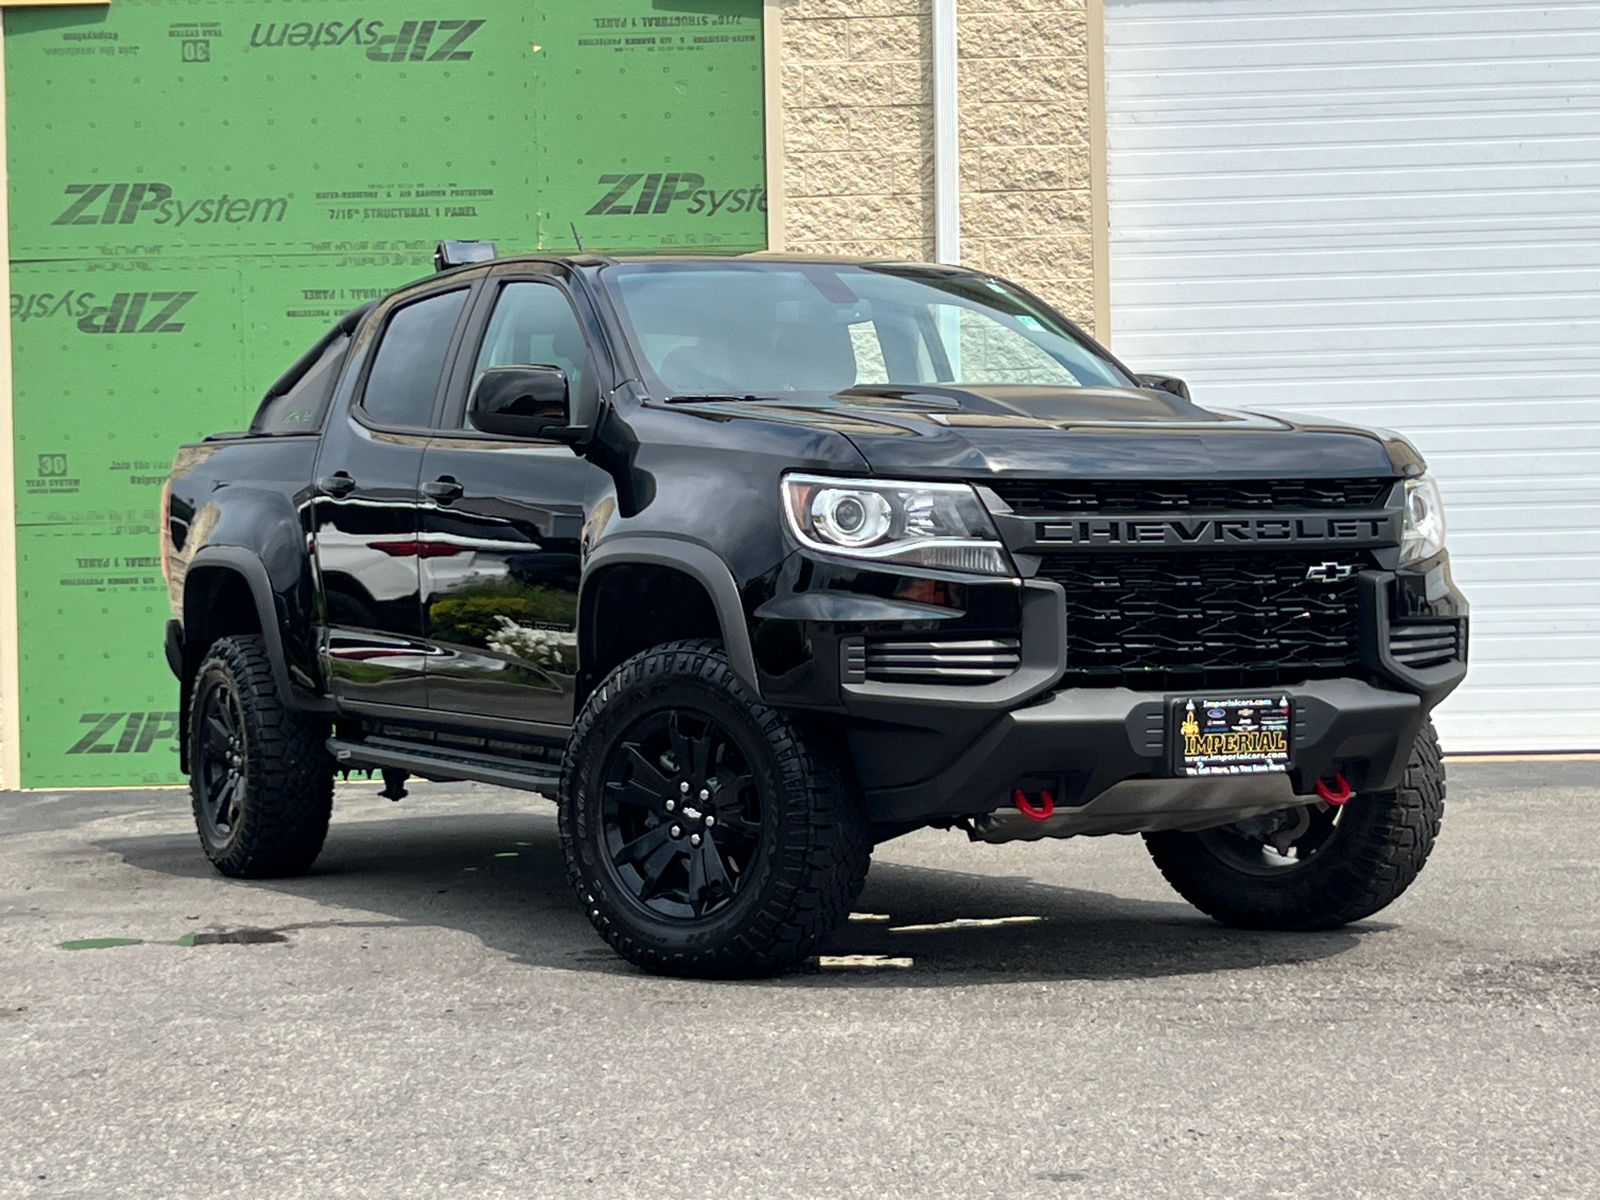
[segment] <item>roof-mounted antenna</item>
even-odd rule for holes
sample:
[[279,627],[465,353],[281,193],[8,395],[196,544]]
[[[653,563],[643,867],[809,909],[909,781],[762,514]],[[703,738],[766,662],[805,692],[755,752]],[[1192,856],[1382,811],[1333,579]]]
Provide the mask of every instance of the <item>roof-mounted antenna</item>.
[[578,251],[582,254],[584,248],[574,222],[569,222],[569,226],[573,235]]

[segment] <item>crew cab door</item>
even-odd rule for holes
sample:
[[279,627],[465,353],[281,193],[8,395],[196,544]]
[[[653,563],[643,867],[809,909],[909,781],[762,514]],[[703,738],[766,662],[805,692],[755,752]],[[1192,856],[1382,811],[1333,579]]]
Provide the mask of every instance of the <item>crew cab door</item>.
[[423,666],[427,655],[419,595],[418,485],[424,452],[442,399],[445,374],[463,326],[473,286],[470,281],[402,295],[375,317],[377,333],[363,360],[351,402],[330,416],[314,475],[313,538],[326,622],[322,651],[324,670],[334,694],[342,700],[423,708],[426,703]]
[[566,371],[573,400],[597,394],[606,365],[594,351],[592,317],[582,297],[572,293],[558,271],[525,268],[489,280],[458,360],[445,417],[424,454],[421,476],[421,576],[428,704],[435,712],[547,725],[557,734],[572,722],[577,661],[576,608],[580,568],[579,547],[587,494],[599,492],[605,476],[566,445],[490,434],[471,428],[465,417],[473,381],[485,367],[503,365],[555,365]]

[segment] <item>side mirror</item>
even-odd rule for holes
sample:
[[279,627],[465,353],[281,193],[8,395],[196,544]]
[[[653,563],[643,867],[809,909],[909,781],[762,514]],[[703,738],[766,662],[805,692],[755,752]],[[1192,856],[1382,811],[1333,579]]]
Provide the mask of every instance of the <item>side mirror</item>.
[[1141,388],[1165,391],[1186,401],[1192,401],[1187,383],[1179,378],[1162,375],[1141,374],[1134,377]]
[[504,365],[487,367],[477,378],[468,401],[468,419],[473,427],[488,433],[569,443],[576,441],[584,431],[571,425],[571,409],[567,375],[561,368],[550,365]]

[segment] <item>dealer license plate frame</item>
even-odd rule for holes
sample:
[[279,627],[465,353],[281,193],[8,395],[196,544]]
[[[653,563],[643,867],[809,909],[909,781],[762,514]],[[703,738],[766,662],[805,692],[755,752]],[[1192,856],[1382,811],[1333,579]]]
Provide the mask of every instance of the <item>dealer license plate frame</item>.
[[1205,778],[1285,773],[1293,769],[1294,702],[1287,694],[1263,690],[1183,695],[1172,700],[1169,721],[1171,757],[1174,775]]

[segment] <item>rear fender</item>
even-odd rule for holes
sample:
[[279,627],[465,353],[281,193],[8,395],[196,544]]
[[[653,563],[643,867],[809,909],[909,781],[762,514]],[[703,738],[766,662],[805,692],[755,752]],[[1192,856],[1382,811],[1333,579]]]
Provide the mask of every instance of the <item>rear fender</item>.
[[282,701],[287,705],[299,706],[285,659],[285,620],[275,601],[271,581],[265,566],[251,551],[236,546],[210,546],[195,554],[188,568],[189,585],[185,590],[183,663],[185,676],[192,678],[201,657],[214,639],[210,634],[217,626],[225,624],[203,609],[209,589],[194,586],[210,572],[220,570],[242,579],[249,590],[257,621],[271,660],[275,686]]
[[192,586],[196,574],[215,569],[230,570],[242,577],[248,586],[271,655],[278,689],[285,702],[310,711],[330,711],[317,656],[317,619],[312,568],[302,516],[288,495],[276,490],[226,486],[213,493],[206,520],[194,523],[205,531],[202,543],[189,549],[184,566],[184,622],[187,644],[197,641],[208,622],[189,607],[204,590]]

